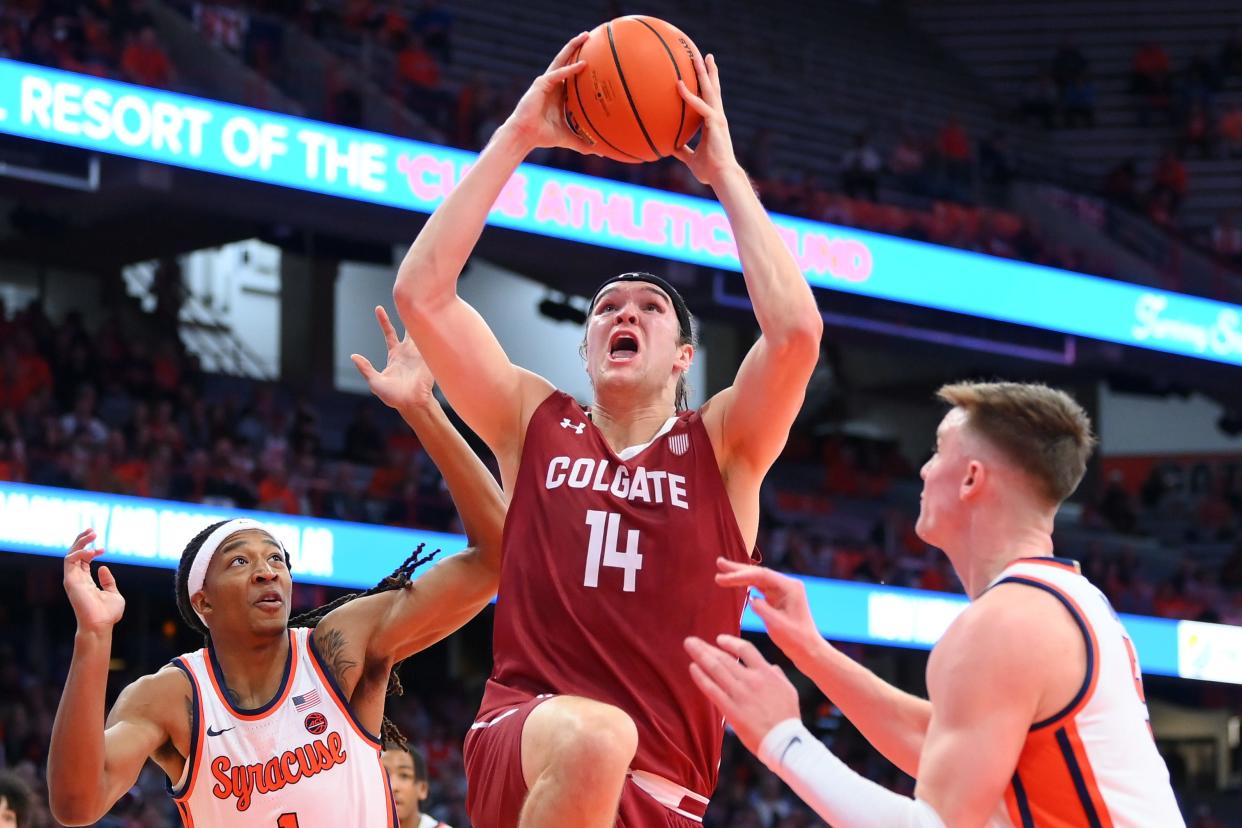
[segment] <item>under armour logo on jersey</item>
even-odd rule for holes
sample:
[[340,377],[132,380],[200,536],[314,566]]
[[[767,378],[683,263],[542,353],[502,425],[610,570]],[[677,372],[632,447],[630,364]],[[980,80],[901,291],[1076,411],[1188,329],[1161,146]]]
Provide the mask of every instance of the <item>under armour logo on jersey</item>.
[[688,433],[684,433],[673,434],[668,437],[668,447],[673,454],[680,456],[685,454],[689,448],[689,442]]
[[560,424],[562,428],[574,430],[576,434],[581,435],[585,428],[586,423],[573,423],[567,418],[563,418]]

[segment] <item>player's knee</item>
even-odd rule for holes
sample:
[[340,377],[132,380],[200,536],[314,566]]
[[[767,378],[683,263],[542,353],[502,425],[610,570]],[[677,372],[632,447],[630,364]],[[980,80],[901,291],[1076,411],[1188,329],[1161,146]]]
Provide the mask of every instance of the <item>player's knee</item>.
[[554,761],[563,770],[576,774],[611,774],[622,773],[629,767],[637,748],[637,729],[631,717],[619,708],[596,702],[587,702],[566,707],[561,718]]

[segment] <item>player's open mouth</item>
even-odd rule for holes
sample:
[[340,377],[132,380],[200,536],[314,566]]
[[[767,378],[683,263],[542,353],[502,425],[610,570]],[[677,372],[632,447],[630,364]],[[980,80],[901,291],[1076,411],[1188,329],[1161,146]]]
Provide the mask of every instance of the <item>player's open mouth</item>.
[[254,603],[257,606],[267,609],[277,609],[284,605],[283,597],[277,592],[271,591],[262,594]]
[[633,334],[622,331],[613,333],[609,343],[609,360],[618,362],[629,361],[635,358],[638,352],[638,340]]

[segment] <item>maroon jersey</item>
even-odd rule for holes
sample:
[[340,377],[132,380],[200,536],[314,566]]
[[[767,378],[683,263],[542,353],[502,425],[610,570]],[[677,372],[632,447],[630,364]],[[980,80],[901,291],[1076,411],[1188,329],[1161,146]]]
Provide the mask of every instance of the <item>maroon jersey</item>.
[[715,788],[723,734],[722,716],[690,679],[683,641],[690,634],[712,642],[719,633],[738,634],[747,592],[715,585],[716,556],[744,562],[750,557],[737,525],[705,427],[697,411],[679,413],[672,426],[629,460],[620,460],[572,397],[557,391],[538,406],[529,423],[503,537],[503,564],[494,624],[494,668],[481,704],[480,717],[544,693],[578,695],[615,705],[630,714],[638,728],[638,749],[631,768],[658,774],[706,797]]

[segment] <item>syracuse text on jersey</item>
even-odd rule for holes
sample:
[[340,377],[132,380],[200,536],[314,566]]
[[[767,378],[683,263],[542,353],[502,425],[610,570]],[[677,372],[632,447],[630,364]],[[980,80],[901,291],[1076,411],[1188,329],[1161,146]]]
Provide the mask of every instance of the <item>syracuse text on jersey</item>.
[[667,503],[678,508],[689,509],[685,476],[661,470],[648,470],[641,465],[634,468],[633,472],[625,465],[612,465],[609,460],[585,457],[575,459],[563,455],[554,457],[549,461],[545,481],[546,488],[550,490],[566,486],[573,489],[588,489],[600,492],[608,492],[622,500],[659,504]]
[[227,756],[218,756],[211,762],[211,772],[217,783],[212,788],[213,795],[223,801],[235,796],[237,811],[245,811],[250,807],[253,793],[264,794],[271,793],[344,763],[348,760],[341,735],[333,730],[324,738],[318,738],[292,751],[288,750],[263,762],[233,766]]

